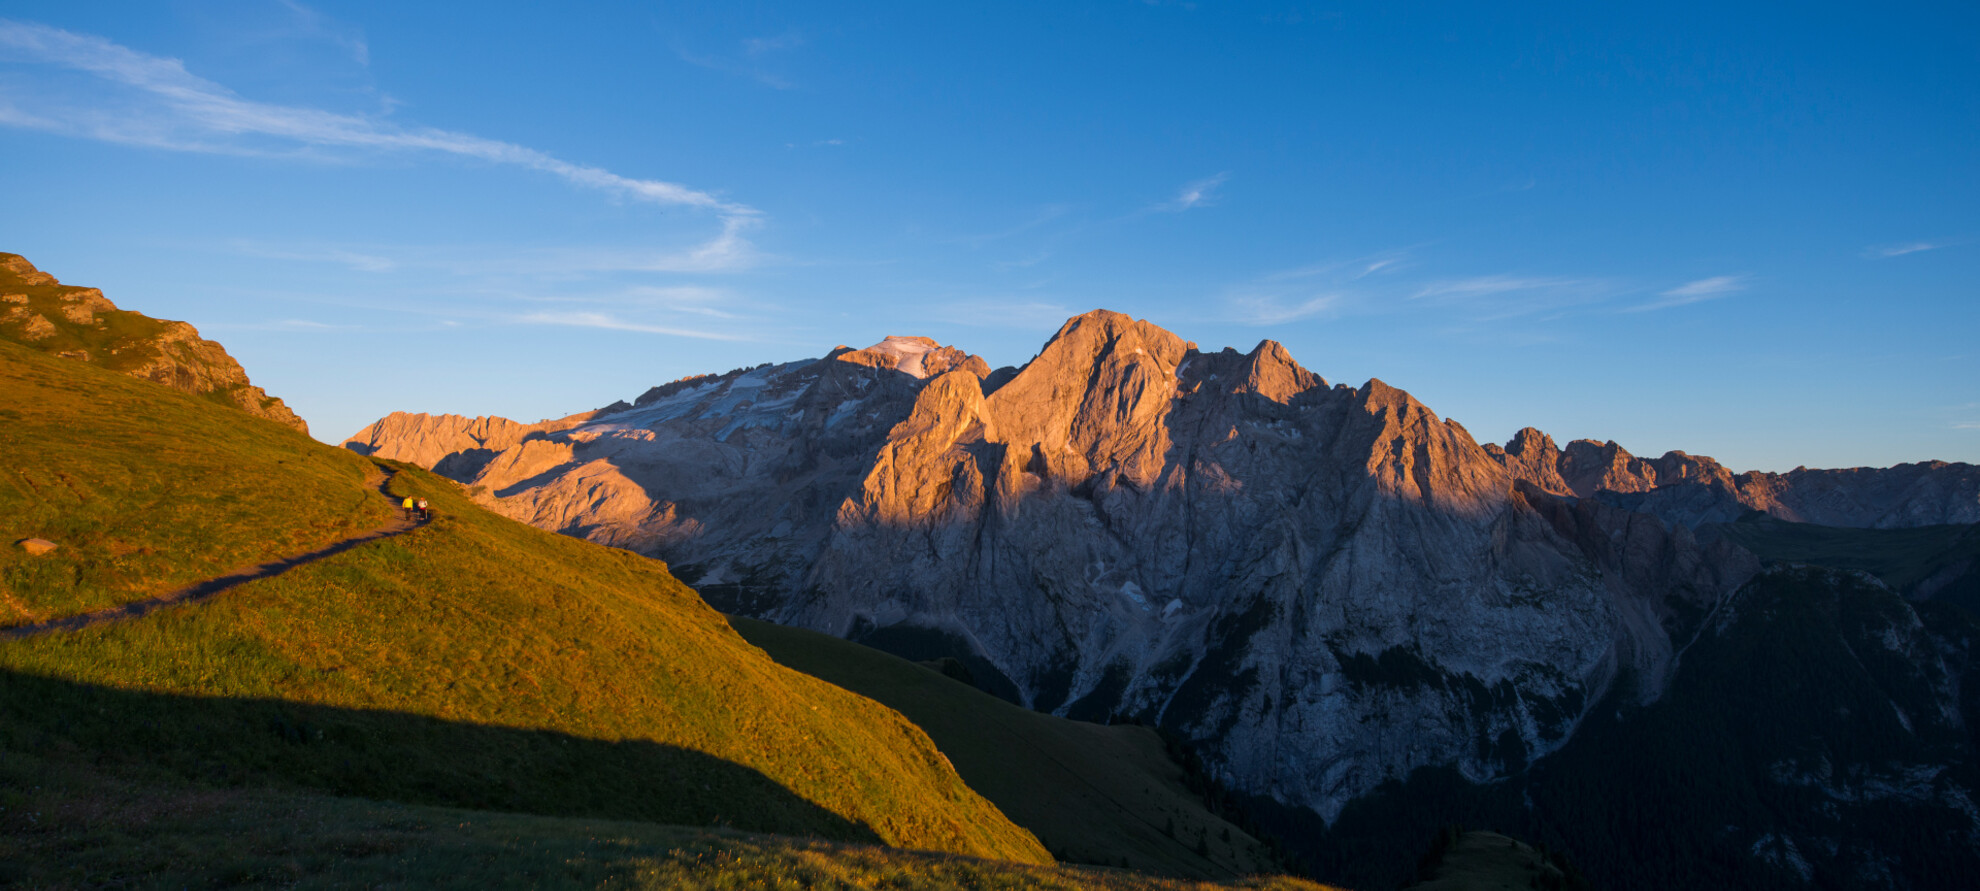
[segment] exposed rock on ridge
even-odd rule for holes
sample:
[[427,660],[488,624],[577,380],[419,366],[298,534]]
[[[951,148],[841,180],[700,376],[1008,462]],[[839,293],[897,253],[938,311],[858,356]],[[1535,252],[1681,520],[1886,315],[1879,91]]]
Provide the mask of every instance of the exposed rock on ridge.
[[229,404],[249,413],[307,433],[307,425],[280,400],[251,384],[243,368],[217,343],[200,338],[192,324],[157,319],[119,309],[97,289],[65,286],[17,254],[0,253],[0,337],[61,357],[81,360]]

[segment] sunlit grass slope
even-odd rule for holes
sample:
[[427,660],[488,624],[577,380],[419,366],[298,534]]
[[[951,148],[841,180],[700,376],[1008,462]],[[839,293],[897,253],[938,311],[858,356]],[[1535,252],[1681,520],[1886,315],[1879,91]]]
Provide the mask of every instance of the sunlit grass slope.
[[[163,386],[47,355],[0,339],[0,540],[0,627],[61,617],[150,596],[290,553],[306,551],[375,526],[389,515],[389,506],[363,483],[372,466],[354,454],[324,447],[302,433]],[[60,545],[52,554],[32,558],[13,544],[22,538],[44,538]]]
[[269,789],[214,789],[157,776],[85,770],[18,756],[0,760],[0,791],[0,814],[0,884],[30,887],[156,887],[275,886],[301,888],[449,887],[466,888],[767,889],[849,888],[928,889],[1009,889],[1201,891],[1217,888],[1323,891],[1320,886],[1292,879],[1271,878],[1212,885],[1112,870],[1038,866],[941,854],[720,830],[405,805]]
[[[408,802],[697,825],[711,824],[1035,862],[1051,860],[1037,841],[964,784],[918,728],[887,708],[771,662],[655,561],[524,526],[476,508],[447,480],[401,466],[395,490],[431,499],[439,514],[433,523],[219,595],[133,620],[0,642],[0,750],[66,763],[159,767],[179,777],[230,787],[299,787]],[[315,491],[352,509],[364,488],[354,465],[343,486],[292,483],[273,468],[244,473],[228,430],[253,422],[226,408],[175,401],[171,424],[125,426],[129,405],[81,399],[66,411],[69,439],[104,440],[126,429],[221,501],[254,497],[240,487],[285,492],[289,510],[310,512]],[[123,453],[71,452],[32,443],[9,468],[82,480],[113,472],[145,473]],[[120,542],[144,535],[177,508],[160,498],[101,519],[97,535]],[[298,442],[292,463],[337,468],[347,459],[328,447]],[[114,375],[76,363],[63,367],[85,391],[110,387]],[[30,399],[8,403],[22,417],[49,412]],[[35,392],[71,393],[57,375]]]
[[1272,870],[1263,847],[1254,839],[1209,811],[1186,787],[1183,771],[1168,756],[1163,742],[1151,728],[1072,721],[1024,709],[907,660],[828,635],[735,616],[729,621],[748,639],[782,663],[883,703],[907,716],[930,735],[968,783],[1041,840],[1060,858],[1191,877],[1226,877]]

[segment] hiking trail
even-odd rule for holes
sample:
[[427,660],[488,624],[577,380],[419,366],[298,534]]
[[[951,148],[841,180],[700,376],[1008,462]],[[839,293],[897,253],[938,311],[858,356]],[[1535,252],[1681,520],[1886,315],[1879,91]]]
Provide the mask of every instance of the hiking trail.
[[426,524],[424,519],[409,519],[403,515],[399,498],[392,496],[385,488],[397,471],[375,465],[366,482],[392,503],[392,513],[387,521],[363,533],[305,552],[246,567],[224,575],[197,582],[161,595],[58,619],[0,629],[0,642],[56,631],[76,630],[94,625],[140,617],[167,606],[203,601],[243,583],[279,575],[293,568],[337,554],[364,543],[406,533]]

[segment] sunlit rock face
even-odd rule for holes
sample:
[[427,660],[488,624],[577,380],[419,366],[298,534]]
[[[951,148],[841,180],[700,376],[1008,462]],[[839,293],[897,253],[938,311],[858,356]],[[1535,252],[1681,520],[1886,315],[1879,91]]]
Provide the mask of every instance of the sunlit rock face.
[[[1754,568],[1741,551],[1709,549],[1652,517],[1573,497],[1560,474],[1530,483],[1456,425],[1383,382],[1331,387],[1269,340],[1250,352],[1206,352],[1147,322],[1100,310],[1070,320],[1025,368],[993,371],[980,359],[924,339],[892,338],[871,348],[674,382],[599,412],[530,426],[448,416],[394,416],[356,437],[359,447],[423,462],[467,483],[488,506],[529,523],[662,557],[718,606],[909,651],[963,657],[980,683],[1040,709],[1094,719],[1120,714],[1159,723],[1202,742],[1212,766],[1237,788],[1333,816],[1346,801],[1420,765],[1452,765],[1474,780],[1504,776],[1564,742],[1588,707],[1625,671],[1645,697],[1661,689],[1676,647]],[[1525,450],[1537,463],[1552,445],[1542,437]]]

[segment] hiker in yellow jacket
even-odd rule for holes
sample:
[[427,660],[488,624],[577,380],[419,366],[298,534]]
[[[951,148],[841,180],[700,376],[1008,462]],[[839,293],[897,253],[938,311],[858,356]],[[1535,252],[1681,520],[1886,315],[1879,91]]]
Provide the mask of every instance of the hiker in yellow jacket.
[[402,508],[405,519],[410,520],[414,518],[416,507],[414,497],[408,496],[402,501]]

